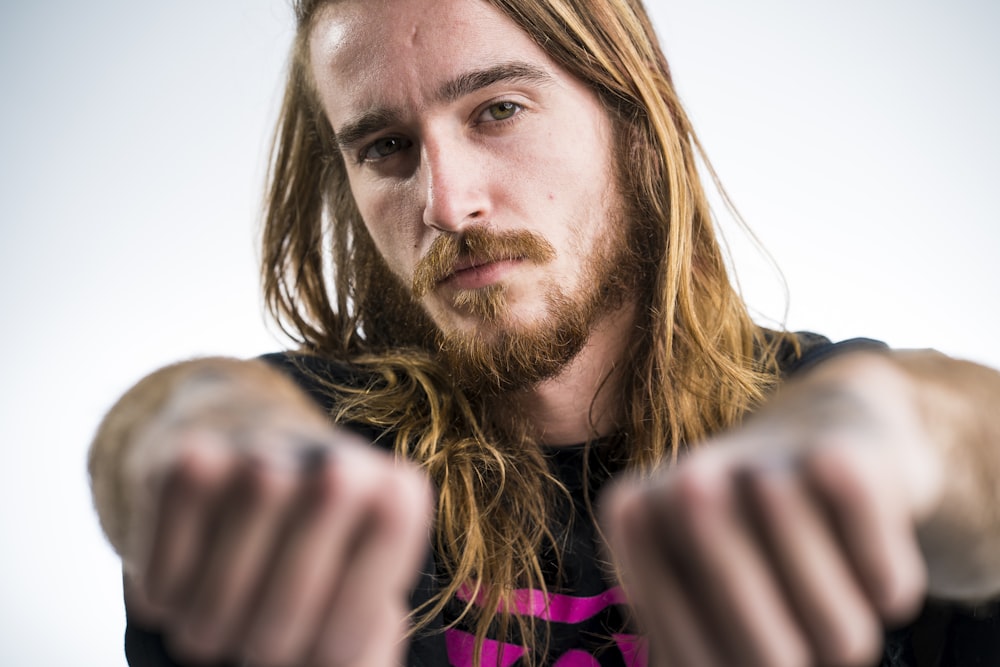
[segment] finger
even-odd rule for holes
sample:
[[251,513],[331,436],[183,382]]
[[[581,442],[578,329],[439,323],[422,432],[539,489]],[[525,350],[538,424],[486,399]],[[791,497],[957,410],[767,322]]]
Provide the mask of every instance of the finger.
[[190,602],[183,612],[183,624],[177,628],[177,640],[188,655],[207,662],[220,659],[226,650],[237,642],[236,635],[245,623],[245,618],[264,571],[269,563],[297,482],[294,472],[271,465],[255,457],[245,457],[235,469],[225,494],[219,500],[219,509],[212,536],[207,542],[199,575],[195,581]]
[[265,664],[302,660],[311,646],[314,634],[320,626],[329,597],[343,575],[345,543],[349,541],[358,510],[350,488],[342,482],[342,478],[351,477],[356,471],[347,471],[341,461],[310,461],[296,504],[266,577],[263,581],[256,607],[245,629],[245,641],[247,652],[256,663]]
[[774,564],[768,561],[748,529],[742,513],[738,507],[733,478],[729,470],[713,461],[704,458],[690,461],[670,476],[663,488],[654,492],[652,507],[658,512],[662,547],[676,566],[678,578],[711,645],[727,656],[727,664],[782,666],[808,664],[810,650],[807,640],[794,618],[773,571]]
[[[329,613],[331,600],[344,581],[354,577],[348,566],[358,538],[365,528],[372,499],[385,492],[382,472],[392,461],[386,457],[345,447],[337,450],[337,459],[315,469],[285,534],[245,634],[248,655],[261,664],[300,660],[312,649],[317,634],[325,628],[324,620]],[[380,576],[389,576],[390,567]],[[370,629],[362,629],[363,636]]]
[[693,605],[679,584],[674,568],[667,554],[662,552],[657,534],[661,527],[653,520],[645,503],[645,495],[639,488],[628,491],[617,491],[608,504],[605,514],[605,522],[616,527],[609,535],[623,579],[622,583],[638,618],[640,629],[650,642],[650,654],[658,665],[695,667],[725,664],[722,658],[710,644],[691,611]]
[[350,661],[354,655],[364,655],[372,642],[377,640],[368,630],[377,620],[387,601],[405,603],[428,546],[428,532],[430,509],[430,494],[424,478],[414,471],[392,470],[370,498],[366,521],[361,525],[355,547],[349,553],[348,567],[332,600],[319,640],[314,649],[315,654],[320,660]]
[[183,601],[188,592],[211,520],[212,509],[232,466],[232,459],[218,443],[218,435],[203,431],[193,431],[183,436],[178,455],[162,481],[152,523],[138,527],[137,532],[151,534],[151,538],[142,540],[147,547],[147,564],[138,579],[141,583],[145,599],[157,607],[169,608]]
[[926,571],[920,552],[911,518],[907,516],[901,492],[884,462],[876,459],[881,452],[852,446],[821,446],[813,449],[805,464],[809,482],[823,500],[849,555],[857,576],[870,600],[883,618],[890,622],[906,620],[920,608],[926,586]]
[[380,607],[369,629],[370,639],[362,651],[351,661],[346,663],[332,662],[322,659],[317,659],[309,663],[309,667],[397,667],[404,664],[404,655],[407,644],[406,636],[408,612],[405,603],[391,602]]
[[863,591],[825,514],[800,480],[787,468],[747,469],[741,476],[745,499],[793,608],[822,664],[841,665],[871,664],[876,661],[882,642],[881,623]]

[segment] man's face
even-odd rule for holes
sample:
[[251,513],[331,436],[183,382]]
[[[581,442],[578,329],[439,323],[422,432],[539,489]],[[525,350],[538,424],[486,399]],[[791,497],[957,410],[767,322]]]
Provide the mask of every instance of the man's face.
[[[311,64],[323,108],[337,136],[356,203],[371,237],[390,268],[412,291],[445,337],[486,342],[529,335],[565,325],[566,311],[600,310],[602,276],[617,265],[624,235],[615,178],[611,177],[611,124],[596,95],[550,60],[511,20],[481,0],[340,0],[323,8],[311,35]],[[588,313],[584,326],[593,326],[594,312]]]

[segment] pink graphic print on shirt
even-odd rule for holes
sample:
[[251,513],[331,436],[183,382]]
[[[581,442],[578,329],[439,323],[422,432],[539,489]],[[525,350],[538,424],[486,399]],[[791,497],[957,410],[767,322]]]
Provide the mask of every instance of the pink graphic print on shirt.
[[[530,589],[514,591],[514,604],[517,613],[547,621],[571,624],[579,623],[590,618],[611,606],[626,602],[622,589],[616,586],[596,596],[582,597],[558,594],[547,594],[541,591]],[[472,634],[453,628],[445,631],[446,647],[451,667],[472,667],[475,641]],[[486,638],[482,650],[482,666],[511,667],[529,651],[523,647]],[[620,634],[612,636],[628,667],[647,667],[646,643],[637,636]],[[554,662],[552,667],[600,667],[598,659],[583,650],[571,650]],[[472,593],[464,588],[457,593],[460,600],[468,601]]]

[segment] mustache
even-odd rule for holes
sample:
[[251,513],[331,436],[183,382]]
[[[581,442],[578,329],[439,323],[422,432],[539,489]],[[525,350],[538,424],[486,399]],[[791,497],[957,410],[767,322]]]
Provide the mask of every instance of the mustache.
[[555,250],[549,242],[537,234],[524,230],[494,232],[479,228],[473,228],[459,235],[447,234],[437,237],[423,258],[417,263],[412,282],[412,292],[417,299],[421,298],[431,291],[436,285],[453,274],[460,263],[476,265],[499,261],[521,259],[540,264],[550,261],[555,257]]

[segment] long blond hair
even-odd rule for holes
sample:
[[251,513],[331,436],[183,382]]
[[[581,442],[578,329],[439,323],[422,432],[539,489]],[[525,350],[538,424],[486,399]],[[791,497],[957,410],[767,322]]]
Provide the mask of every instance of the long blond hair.
[[[397,452],[422,464],[439,489],[435,545],[446,580],[441,592],[419,616],[418,626],[438,613],[464,587],[474,587],[462,614],[474,628],[479,647],[494,622],[502,633],[516,620],[522,636],[533,633],[532,622],[509,613],[515,588],[545,588],[540,552],[557,541],[550,529],[551,507],[560,488],[523,425],[500,419],[478,397],[460,392],[429,350],[433,328],[425,316],[391,278],[365,228],[350,193],[344,165],[334,147],[333,132],[318,103],[309,69],[308,38],[317,9],[331,0],[299,0],[294,3],[298,23],[283,106],[273,148],[263,240],[262,277],[267,308],[286,333],[313,354],[351,361],[377,378],[363,388],[330,386],[338,396],[338,419],[368,422],[392,432]],[[777,377],[775,353],[780,338],[756,327],[730,281],[695,162],[702,150],[674,90],[668,65],[640,0],[487,0],[524,30],[559,66],[593,88],[615,125],[620,187],[633,228],[633,249],[645,269],[635,339],[624,362],[626,425],[609,456],[627,468],[648,470],[677,458],[685,446],[735,423],[762,399]]]

